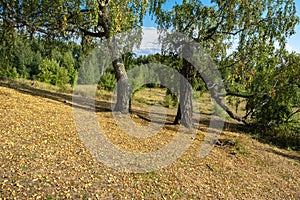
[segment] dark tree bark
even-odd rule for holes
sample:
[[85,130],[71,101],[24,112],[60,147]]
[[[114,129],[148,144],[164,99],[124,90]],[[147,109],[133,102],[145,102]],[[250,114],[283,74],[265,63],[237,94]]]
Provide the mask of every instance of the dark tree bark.
[[129,112],[130,102],[130,91],[128,78],[122,58],[117,52],[118,45],[115,42],[114,36],[111,37],[111,21],[110,14],[108,10],[107,6],[102,6],[99,2],[99,6],[102,12],[101,13],[99,17],[103,21],[100,23],[103,28],[103,32],[104,32],[113,62],[113,66],[115,74],[115,76],[117,80],[117,101],[114,110],[123,113],[127,113]]
[[181,108],[180,103],[178,104],[177,113],[175,119],[173,123],[176,124],[180,124],[181,118]]
[[187,128],[191,128],[192,126],[193,107],[192,104],[192,91],[193,71],[193,66],[185,59],[183,59],[183,65],[181,70],[180,87],[180,102],[178,108],[176,117],[174,121],[174,124],[179,124],[181,120],[181,124],[185,126]]

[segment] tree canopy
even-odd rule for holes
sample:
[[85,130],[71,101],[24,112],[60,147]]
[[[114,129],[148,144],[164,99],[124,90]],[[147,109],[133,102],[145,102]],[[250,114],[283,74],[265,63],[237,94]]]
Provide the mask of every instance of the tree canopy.
[[[105,35],[127,30],[140,25],[147,8],[147,1],[133,0],[120,1],[116,0],[112,1],[105,0],[95,1],[88,0],[84,1],[64,1],[58,0],[54,1],[40,0],[25,0],[13,1],[3,0],[0,5],[1,16],[4,28],[8,28],[22,30],[31,33],[39,32],[48,35],[53,35],[56,37],[63,37],[70,38],[70,37],[86,35],[99,38],[104,37]],[[110,23],[112,29],[108,30],[105,30],[106,23]],[[102,9],[109,9],[109,13],[105,13]],[[109,14],[111,16],[105,16],[105,14]],[[104,21],[109,19],[112,21]]]
[[291,116],[300,111],[294,109],[299,106],[299,56],[294,53],[289,53],[286,49],[287,38],[295,33],[295,26],[299,23],[299,19],[296,15],[296,9],[294,0],[275,1],[265,0],[248,0],[221,1],[215,0],[211,1],[211,5],[204,5],[201,1],[185,0],[180,4],[175,5],[171,10],[162,10],[163,5],[166,1],[155,0],[151,5],[151,10],[156,19],[158,27],[169,32],[180,32],[186,35],[202,45],[204,50],[213,58],[219,69],[222,74],[226,90],[226,99],[239,105],[240,101],[246,101],[245,116],[238,116],[226,106],[221,97],[217,94],[212,94],[212,96],[231,117],[247,124],[254,123],[268,125],[281,123],[290,119]]
[[80,1],[64,1],[58,0],[54,1],[42,0],[25,0],[15,1],[3,0],[0,5],[0,14],[2,23],[3,39],[8,40],[11,34],[16,31],[25,32],[32,36],[36,35],[40,35],[53,39],[58,38],[64,40],[68,40],[76,38],[81,38],[82,44],[84,48],[90,46],[91,41],[105,39],[110,50],[111,55],[116,78],[120,84],[117,85],[118,89],[118,98],[115,109],[125,113],[129,111],[129,95],[128,80],[122,59],[116,54],[116,50],[114,46],[110,44],[114,34],[122,32],[141,26],[143,17],[146,12],[148,4],[148,0],[102,0],[96,1],[92,0]]

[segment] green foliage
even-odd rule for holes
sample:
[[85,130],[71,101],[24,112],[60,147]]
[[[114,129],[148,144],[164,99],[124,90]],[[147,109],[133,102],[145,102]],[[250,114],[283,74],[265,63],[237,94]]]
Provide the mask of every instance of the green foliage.
[[[6,47],[6,43],[5,42],[1,45],[0,46],[0,51],[5,54],[6,59],[4,59],[7,66],[11,66],[11,71],[14,67],[16,69],[19,75],[19,77],[26,78],[33,78],[38,72],[38,67],[42,60],[42,58],[40,52],[38,52],[34,51],[32,47],[31,48],[32,41],[28,40],[24,35],[15,35],[15,39],[14,43],[10,47]],[[9,52],[6,51],[9,49]]]
[[200,91],[198,92],[203,93],[207,91],[205,87],[205,83],[198,77],[196,77],[198,76],[194,77],[192,86],[195,91]]
[[[72,52],[76,46],[74,48],[74,45],[66,43],[63,43],[59,45],[54,47],[50,52],[50,58],[57,61],[61,67],[65,68],[68,72],[69,82],[72,86],[74,86],[77,80],[77,72],[75,68],[76,62]],[[80,55],[76,54],[78,55],[76,56],[82,56]],[[82,52],[78,52],[76,53],[80,53]]]
[[[16,39],[11,47],[6,47],[7,43],[3,42],[0,46],[0,56],[3,61],[2,66],[0,70],[1,75],[4,76],[14,78],[22,78],[44,80],[53,84],[61,85],[65,83],[65,80],[69,80],[67,83],[73,86],[77,80],[77,71],[76,66],[79,66],[81,61],[82,53],[79,49],[80,48],[79,44],[56,41],[52,44],[50,43],[46,44],[46,39],[32,37],[34,38],[28,39],[24,34],[16,34],[15,37]],[[46,59],[46,58],[50,58],[58,63],[60,67],[65,69],[58,68],[54,68],[60,70],[57,72],[58,76],[66,75],[68,76],[61,81],[57,80],[57,81],[52,80],[52,81],[47,80],[46,75],[41,75],[41,71],[40,68],[42,64],[42,61]],[[45,44],[47,47],[45,49]],[[54,47],[51,45],[55,45]]]
[[14,66],[13,68],[9,66],[10,67],[0,67],[0,76],[2,76],[12,78],[19,78],[20,75],[18,73],[16,68]]
[[282,148],[284,148],[291,149],[296,151],[300,151],[300,130],[299,123],[296,127],[294,124],[281,124],[281,125],[274,127],[261,127],[258,129],[252,129],[256,131],[253,132],[257,134],[257,139],[261,140],[264,142],[278,146]]
[[164,100],[162,104],[163,106],[171,108],[174,108],[178,106],[178,101],[177,97],[173,92],[168,89],[166,91],[166,96],[165,94]]
[[44,59],[39,67],[40,72],[38,75],[38,80],[43,81],[41,82],[49,83],[54,85],[63,86],[69,82],[68,72],[67,69],[64,68],[59,66],[58,62],[53,59],[46,59],[48,58]]
[[29,76],[29,72],[27,66],[32,62],[33,54],[30,47],[28,43],[18,38],[15,43],[13,49],[13,55],[12,60],[13,66],[15,66],[16,67],[19,74],[24,78],[30,77]]
[[30,65],[28,66],[27,67],[29,71],[30,75],[30,79],[35,79],[37,75],[39,72],[39,66],[41,63],[43,59],[43,58],[40,52],[36,52],[32,59],[32,61]]
[[[36,1],[32,2],[24,1],[5,1],[0,4],[0,15],[4,22],[8,22],[8,24],[4,24],[6,39],[10,36],[8,34],[12,27],[18,27],[21,23],[20,31],[26,32],[32,35],[37,32],[38,32],[42,35],[50,36],[47,38],[59,38],[63,40],[68,40],[75,37],[89,36],[97,39],[106,37],[110,37],[113,33],[117,33],[129,30],[137,26],[141,26],[143,18],[146,13],[148,5],[148,1],[142,0],[119,0],[109,1],[102,0],[98,1],[53,1],[50,3],[47,1]],[[12,17],[17,15],[19,17]],[[104,29],[105,34],[102,33]]]
[[[257,108],[257,112],[253,112],[252,118],[261,123],[271,125],[277,125],[287,123],[295,122],[295,119],[299,124],[299,119],[294,118],[297,111],[300,107],[300,84],[299,86],[300,78],[300,70],[299,66],[300,62],[300,56],[294,53],[290,54],[286,52],[287,53],[282,56],[283,62],[279,62],[271,65],[272,69],[261,69],[259,77],[254,77],[253,83],[250,84],[250,88],[252,93],[261,93],[254,97],[247,99],[247,110],[250,112]],[[257,105],[261,105],[261,108],[258,109]],[[265,62],[266,66],[269,62]]]
[[132,89],[134,93],[138,91],[143,87],[150,85],[152,85],[152,86],[156,84],[158,85],[159,84],[158,77],[158,73],[154,70],[158,68],[157,67],[156,65],[152,63],[153,64],[142,64],[135,66],[134,67],[131,71],[130,69],[129,77],[129,81],[131,88]]
[[[192,0],[188,1],[183,1],[182,4],[177,4],[170,10],[163,10],[163,6],[164,0],[153,0],[151,6],[152,13],[156,16],[157,22],[159,27],[166,29],[170,32],[180,32],[186,35],[202,45],[205,52],[209,53],[212,58],[216,63],[222,75],[228,96],[241,99],[234,103],[246,102],[245,113],[244,117],[234,116],[233,117],[248,124],[253,123],[268,126],[285,126],[292,130],[289,124],[299,122],[299,118],[295,117],[300,107],[299,102],[299,63],[300,65],[299,56],[293,53],[289,54],[285,49],[286,39],[295,33],[295,26],[299,23],[299,19],[296,15],[295,1],[291,0],[281,1],[257,0],[241,1],[237,0],[231,1],[212,1],[212,5],[206,5],[199,1]],[[176,47],[166,44],[164,50],[166,52],[172,53]],[[231,111],[228,107],[226,111]]]
[[[93,52],[86,57],[84,61],[80,66],[78,74],[78,84],[92,85],[97,84],[100,80],[100,78],[103,74],[104,67],[106,66],[105,59],[106,61],[105,56],[107,55],[103,55],[98,53]],[[110,67],[109,71],[111,69]]]
[[101,88],[111,91],[115,88],[117,81],[114,74],[113,74],[109,72],[104,72],[104,73],[101,77],[100,82],[99,84]]
[[9,71],[8,76],[8,77],[15,78],[19,78],[19,75],[16,68],[14,67],[15,68],[11,68],[13,69]]

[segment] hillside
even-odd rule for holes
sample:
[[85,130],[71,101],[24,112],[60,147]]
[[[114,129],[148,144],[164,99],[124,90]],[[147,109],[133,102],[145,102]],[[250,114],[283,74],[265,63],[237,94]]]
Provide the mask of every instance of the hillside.
[[[198,158],[198,151],[205,134],[207,123],[201,122],[199,130],[189,149],[179,159],[169,166],[161,170],[145,173],[127,173],[114,170],[95,160],[78,137],[73,116],[71,95],[38,88],[34,82],[28,84],[7,80],[0,80],[0,199],[143,199],[300,199],[300,153],[282,149],[262,143],[252,138],[251,135],[240,132],[233,132],[231,128],[234,124],[227,124],[220,137],[222,141],[232,141],[235,145],[217,145],[206,158]],[[105,99],[97,99],[97,115],[99,123],[106,130],[107,136],[113,143],[127,150],[148,152],[163,147],[175,134],[176,126],[168,124],[154,137],[138,140],[125,134],[118,129],[110,111],[110,103]],[[147,124],[145,110],[146,106],[135,101],[133,115],[137,123]],[[169,109],[168,114],[172,115],[177,110]]]

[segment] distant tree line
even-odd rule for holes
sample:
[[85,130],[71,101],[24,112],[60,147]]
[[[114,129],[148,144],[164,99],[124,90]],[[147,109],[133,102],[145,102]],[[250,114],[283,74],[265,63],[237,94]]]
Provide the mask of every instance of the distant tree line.
[[62,42],[56,41],[51,43],[42,38],[35,37],[30,39],[24,35],[18,34],[20,35],[15,35],[15,39],[11,44],[7,45],[3,42],[0,46],[0,60],[1,58],[0,71],[0,75],[15,78],[21,78],[37,80],[55,85],[62,86],[69,84],[73,86],[76,81],[77,73],[80,63],[83,58],[83,54],[80,46],[74,42]]

